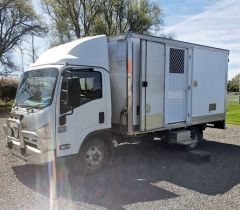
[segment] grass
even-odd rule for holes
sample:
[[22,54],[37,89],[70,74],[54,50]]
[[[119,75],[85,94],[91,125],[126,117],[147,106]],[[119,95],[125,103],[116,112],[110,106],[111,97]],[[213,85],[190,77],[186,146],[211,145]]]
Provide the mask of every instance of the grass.
[[240,104],[237,102],[229,102],[227,108],[227,124],[231,124],[240,125]]

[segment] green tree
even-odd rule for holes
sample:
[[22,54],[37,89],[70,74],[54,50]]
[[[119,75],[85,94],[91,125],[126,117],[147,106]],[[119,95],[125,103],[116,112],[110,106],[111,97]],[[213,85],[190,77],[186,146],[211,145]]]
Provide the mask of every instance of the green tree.
[[103,33],[107,35],[114,35],[130,31],[139,33],[150,34],[155,31],[160,29],[161,25],[163,25],[163,20],[161,16],[162,11],[161,10],[158,3],[145,0],[103,0],[100,7],[100,12],[97,17],[93,26],[93,34]]
[[229,81],[228,86],[229,91],[232,92],[238,92],[239,91],[240,73],[238,74],[234,77],[233,77],[231,81]]
[[129,31],[148,34],[160,29],[163,21],[161,16],[162,12],[158,3],[148,0],[42,0],[42,4],[44,9],[52,20],[53,30],[52,32],[55,39],[53,44],[63,43],[84,36],[100,34],[115,35]]
[[6,75],[14,71],[15,65],[13,60],[11,56],[13,51],[15,47],[20,47],[21,43],[24,39],[30,35],[42,36],[46,33],[46,29],[40,19],[35,12],[31,4],[28,0],[0,0],[0,62],[2,66],[0,70],[0,75]]
[[[91,35],[90,31],[91,25],[92,25],[99,10],[99,0],[41,0],[43,8],[51,19],[52,21],[53,30],[52,31],[54,39],[53,44],[54,45],[67,42],[80,37],[85,36]],[[56,39],[57,36],[57,41]]]

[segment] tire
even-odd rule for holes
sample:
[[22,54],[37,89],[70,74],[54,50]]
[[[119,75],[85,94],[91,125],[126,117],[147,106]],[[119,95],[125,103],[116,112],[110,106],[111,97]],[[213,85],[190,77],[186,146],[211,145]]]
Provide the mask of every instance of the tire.
[[80,150],[79,158],[80,164],[79,162],[80,166],[81,173],[83,173],[85,175],[94,174],[102,170],[108,161],[109,157],[109,150],[107,146],[105,141],[99,138],[93,137],[93,139],[87,140],[84,144]]
[[203,135],[203,130],[201,128],[199,131],[199,142],[204,142]]
[[203,133],[201,129],[200,131],[198,128],[193,128],[191,131],[191,139],[195,141],[191,144],[187,145],[187,149],[190,150],[196,149],[200,141],[202,141],[203,137]]

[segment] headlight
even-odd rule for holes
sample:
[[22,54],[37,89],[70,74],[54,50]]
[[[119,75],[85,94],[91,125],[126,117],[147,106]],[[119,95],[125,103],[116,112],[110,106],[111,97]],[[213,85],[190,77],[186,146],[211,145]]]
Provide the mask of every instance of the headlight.
[[19,131],[17,127],[13,127],[12,129],[14,137],[17,139],[19,138]]
[[43,139],[50,138],[51,136],[51,124],[49,123],[45,125],[38,129],[36,133],[37,133],[38,137],[42,139],[43,137]]
[[9,125],[7,132],[8,132],[8,135],[17,139],[19,138],[19,134],[18,125],[17,127],[16,123],[12,123],[12,121]]
[[51,140],[51,124],[49,123],[43,126],[39,129],[36,132],[38,136],[38,145],[43,152],[47,151],[52,148],[53,148],[52,144],[54,143]]

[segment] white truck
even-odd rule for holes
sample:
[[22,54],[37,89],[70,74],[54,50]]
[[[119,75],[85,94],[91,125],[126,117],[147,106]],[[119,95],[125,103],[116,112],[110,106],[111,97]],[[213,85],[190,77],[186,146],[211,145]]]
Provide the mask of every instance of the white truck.
[[104,35],[82,38],[50,49],[45,52],[23,73],[9,119],[4,126],[7,146],[17,155],[33,163],[43,163],[60,159],[70,159],[72,163],[79,164],[86,173],[94,173],[102,168],[109,158],[113,145],[122,142],[129,142],[139,140],[152,140],[155,136],[169,143],[183,144],[193,149],[202,138],[203,132],[207,125],[211,125],[217,128],[225,128],[228,63],[229,50],[221,49],[152,36],[127,33],[126,34],[108,38]]

